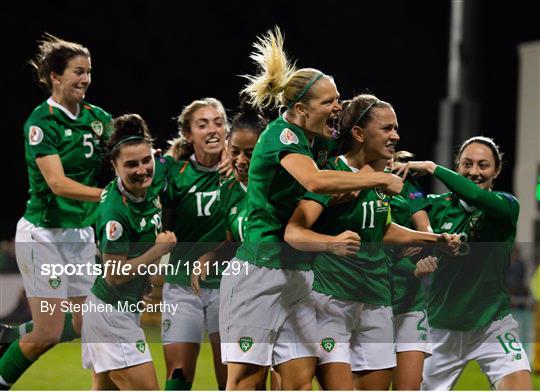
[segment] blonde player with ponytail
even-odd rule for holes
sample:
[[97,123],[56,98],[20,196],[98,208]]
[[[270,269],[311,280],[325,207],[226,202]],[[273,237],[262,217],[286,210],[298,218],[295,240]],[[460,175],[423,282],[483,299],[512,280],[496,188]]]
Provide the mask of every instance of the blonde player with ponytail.
[[[265,371],[271,364],[280,375],[283,390],[310,389],[316,366],[316,323],[314,306],[310,296],[313,278],[309,259],[303,254],[295,251],[283,242],[284,230],[300,197],[308,190],[320,193],[343,193],[377,186],[390,194],[400,193],[402,180],[395,175],[383,173],[356,173],[319,170],[313,159],[312,142],[316,136],[330,137],[335,130],[333,125],[341,108],[337,89],[332,77],[312,68],[297,69],[288,60],[283,49],[283,38],[280,29],[276,28],[257,40],[251,57],[260,68],[259,75],[247,77],[250,82],[244,91],[254,105],[260,108],[281,107],[284,114],[272,121],[262,133],[254,150],[250,165],[247,195],[247,221],[244,233],[244,240],[233,261],[243,265],[237,273],[223,276],[220,291],[220,333],[222,340],[222,359],[228,366],[227,389],[264,389]],[[335,241],[358,243],[358,238],[344,236]]]

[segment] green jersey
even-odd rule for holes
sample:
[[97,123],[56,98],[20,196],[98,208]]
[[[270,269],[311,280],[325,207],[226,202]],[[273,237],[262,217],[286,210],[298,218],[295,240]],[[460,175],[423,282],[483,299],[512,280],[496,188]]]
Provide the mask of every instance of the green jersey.
[[246,196],[247,186],[238,181],[234,178],[231,178],[222,185],[220,191],[221,205],[226,221],[226,228],[232,235],[234,242],[242,242],[244,238],[243,235],[245,227],[247,214],[247,200]]
[[[390,267],[390,280],[392,291],[392,301],[394,314],[423,310],[426,306],[426,295],[425,290],[420,279],[414,277],[415,263],[408,257],[400,258],[395,254],[402,251],[398,248],[396,249],[389,249]],[[409,179],[404,182],[402,192],[398,195],[393,197],[390,203],[392,211],[392,222],[408,228],[412,228],[412,215],[417,212],[426,208],[430,205],[429,199],[424,194],[418,184],[413,180]]]
[[[101,254],[122,255],[127,255],[127,259],[138,257],[154,245],[156,237],[161,230],[161,205],[159,196],[147,191],[146,197],[139,199],[128,193],[123,186],[121,181],[118,177],[110,183],[104,190],[99,208],[99,213],[96,225],[96,232],[99,243]],[[116,307],[119,302],[128,302],[133,304],[140,300],[147,286],[147,275],[137,275],[135,278],[119,286],[110,286],[102,276],[98,276],[91,290],[100,299]]]
[[315,136],[311,143],[311,147],[312,155],[316,163],[319,168],[324,168],[329,158],[335,156],[338,149],[339,142],[334,139],[329,139],[319,136]]
[[[190,286],[191,264],[204,254],[213,249],[220,243],[226,239],[224,217],[220,205],[220,191],[221,177],[217,167],[208,168],[198,164],[193,156],[187,160],[180,160],[171,166],[168,173],[168,179],[169,183],[165,205],[172,209],[171,223],[178,242],[176,247],[171,254],[170,262],[175,264],[182,263],[176,275],[166,275],[166,282]],[[221,275],[208,274],[207,280],[201,282],[201,288],[219,288]]]
[[281,159],[289,153],[301,154],[313,158],[308,140],[301,128],[287,122],[282,116],[268,124],[259,138],[252,155],[249,171],[249,178],[247,196],[248,213],[247,222],[244,233],[244,241],[238,250],[237,257],[252,264],[268,268],[310,270],[310,259],[304,253],[295,251],[289,246],[283,242],[285,228],[300,199],[306,191],[280,164]]
[[29,196],[24,217],[36,226],[51,228],[79,228],[89,226],[95,222],[98,203],[70,199],[53,194],[36,164],[36,158],[51,155],[59,155],[66,177],[88,186],[96,186],[104,155],[104,141],[108,138],[110,131],[111,116],[100,108],[84,102],[79,106],[79,112],[76,116],[50,98],[35,109],[24,124],[25,154],[29,180]]
[[[334,236],[348,230],[358,233],[362,242],[360,250],[353,257],[343,257],[328,253],[317,254],[313,262],[314,279],[313,290],[341,299],[379,305],[391,306],[391,295],[385,249],[382,244],[385,230],[390,221],[390,210],[389,197],[375,189],[368,189],[360,192],[354,200],[344,203],[328,206],[331,195],[320,195],[308,192],[303,197],[321,203],[325,208],[312,229],[317,232]],[[327,165],[327,169],[345,171],[357,171],[347,165],[343,156],[331,158]]]
[[167,198],[168,180],[168,172],[175,161],[171,156],[163,156],[159,157],[154,157],[154,164],[155,162],[153,179],[151,185],[147,191],[151,194],[148,197],[164,196],[162,197]]
[[[493,321],[505,317],[510,311],[510,297],[507,290],[505,278],[515,237],[520,205],[515,197],[503,192],[490,192],[482,190],[472,182],[447,169],[437,167],[434,174],[452,189],[452,183],[446,181],[459,180],[458,185],[461,189],[465,184],[467,191],[459,195],[452,193],[440,195],[430,195],[432,206],[429,214],[431,224],[435,233],[458,233],[462,235],[463,244],[459,256],[453,257],[445,255],[440,259],[438,268],[433,275],[428,298],[428,315],[430,325],[436,328],[465,331],[470,330],[478,330]],[[475,200],[476,207],[472,206],[473,202],[464,200],[471,191],[477,193]]]

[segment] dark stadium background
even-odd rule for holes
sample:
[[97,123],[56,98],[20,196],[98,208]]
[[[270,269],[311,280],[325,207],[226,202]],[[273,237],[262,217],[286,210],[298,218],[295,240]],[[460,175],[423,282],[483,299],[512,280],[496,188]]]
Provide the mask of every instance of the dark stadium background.
[[[409,0],[347,1],[343,0],[297,1],[137,1],[98,2],[60,1],[34,2],[20,1],[5,3],[0,18],[0,30],[2,34],[3,150],[3,186],[0,239],[14,235],[16,222],[23,212],[26,199],[27,184],[22,135],[22,125],[32,109],[47,97],[34,82],[32,70],[25,62],[34,55],[37,41],[45,31],[86,45],[92,52],[93,82],[86,99],[116,115],[127,112],[138,112],[148,121],[160,144],[176,132],[174,118],[185,104],[196,98],[214,96],[222,100],[232,115],[238,105],[237,95],[244,82],[238,75],[256,71],[248,57],[255,37],[274,25],[279,25],[286,34],[286,51],[302,66],[315,67],[335,76],[342,97],[346,98],[367,89],[395,105],[400,125],[400,148],[415,152],[420,159],[432,159],[437,135],[439,102],[446,96],[450,0],[423,1]],[[533,1],[498,1],[472,0],[471,46],[463,47],[463,55],[473,71],[472,98],[480,104],[480,124],[478,132],[495,138],[506,153],[507,166],[498,182],[499,188],[511,191],[516,128],[518,43],[540,39],[540,27]]]

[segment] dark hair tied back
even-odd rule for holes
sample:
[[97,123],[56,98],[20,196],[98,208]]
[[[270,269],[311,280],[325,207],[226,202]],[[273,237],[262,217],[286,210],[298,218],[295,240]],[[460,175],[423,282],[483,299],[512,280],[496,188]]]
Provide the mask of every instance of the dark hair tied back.
[[113,121],[113,132],[110,138],[107,146],[110,152],[111,158],[113,160],[117,158],[121,146],[145,143],[152,145],[152,140],[145,120],[139,114],[126,114],[115,118]]

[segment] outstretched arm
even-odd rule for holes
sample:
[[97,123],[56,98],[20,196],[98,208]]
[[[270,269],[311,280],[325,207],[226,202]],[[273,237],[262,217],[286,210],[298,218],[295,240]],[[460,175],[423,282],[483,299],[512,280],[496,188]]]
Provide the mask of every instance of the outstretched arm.
[[401,191],[403,184],[402,180],[396,175],[374,171],[353,173],[344,171],[324,170],[318,169],[314,161],[308,156],[297,153],[291,153],[284,156],[279,163],[306,189],[311,192],[324,194],[343,193],[359,190],[380,187],[387,193],[392,195],[397,194]]

